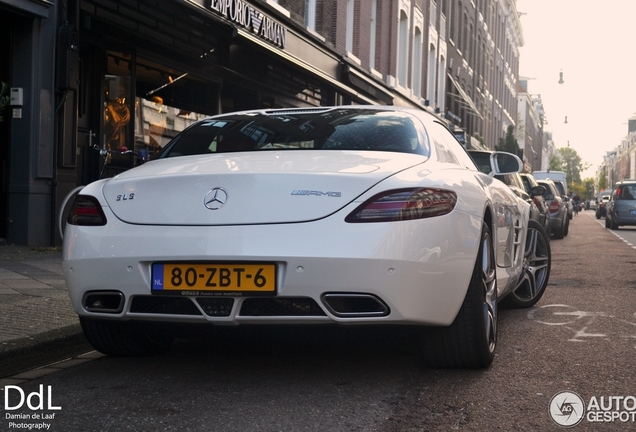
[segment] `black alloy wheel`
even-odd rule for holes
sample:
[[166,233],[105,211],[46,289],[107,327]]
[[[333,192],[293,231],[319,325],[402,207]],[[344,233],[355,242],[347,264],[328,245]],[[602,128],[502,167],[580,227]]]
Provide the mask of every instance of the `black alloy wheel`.
[[530,220],[527,231],[523,262],[523,271],[513,292],[509,294],[505,300],[511,306],[517,308],[527,308],[536,304],[541,298],[545,292],[549,279],[551,268],[551,249],[549,239],[542,226],[535,221]]
[[483,222],[480,245],[472,277],[464,300],[460,310],[453,323],[447,327],[437,327],[428,329],[424,334],[421,347],[422,357],[426,366],[434,368],[487,368],[492,362],[497,344],[497,327],[498,315],[496,269],[493,241],[489,227]]

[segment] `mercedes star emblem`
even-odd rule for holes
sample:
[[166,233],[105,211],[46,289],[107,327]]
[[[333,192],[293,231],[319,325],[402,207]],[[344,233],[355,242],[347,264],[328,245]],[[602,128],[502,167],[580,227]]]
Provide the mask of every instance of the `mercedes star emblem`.
[[222,188],[217,187],[210,190],[206,195],[204,199],[204,203],[205,207],[211,210],[217,210],[223,207],[226,203],[228,199],[228,195],[226,191]]

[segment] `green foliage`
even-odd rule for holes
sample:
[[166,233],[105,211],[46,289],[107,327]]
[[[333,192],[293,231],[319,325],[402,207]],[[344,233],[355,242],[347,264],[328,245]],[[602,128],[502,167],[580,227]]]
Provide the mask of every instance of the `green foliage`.
[[602,170],[599,176],[599,178],[598,187],[599,191],[605,190],[607,187],[607,179],[605,170]]
[[566,180],[569,185],[576,183],[582,183],[580,174],[591,166],[589,163],[584,163],[576,150],[568,146],[568,147],[559,148],[557,154],[551,155],[549,169],[552,171],[562,171],[566,173]]
[[562,163],[560,158],[558,154],[552,154],[550,158],[549,169],[551,171],[561,171],[562,169]]
[[574,182],[577,183],[581,183],[580,173],[590,167],[589,163],[584,163],[576,150],[568,146],[558,149],[562,163],[562,169],[560,169],[566,173],[566,179],[569,184]]
[[1,82],[0,85],[0,122],[3,121],[3,114],[7,106],[9,105],[10,101],[10,97],[8,94],[9,89],[9,85],[5,82]]
[[500,138],[498,145],[495,146],[495,150],[499,151],[503,151],[511,153],[515,155],[519,155],[519,146],[517,141],[514,135],[514,128],[512,125],[508,125],[507,132],[505,138]]
[[586,178],[579,183],[573,183],[570,185],[571,191],[573,194],[578,194],[582,200],[590,199],[594,197],[594,185],[595,181],[594,178]]

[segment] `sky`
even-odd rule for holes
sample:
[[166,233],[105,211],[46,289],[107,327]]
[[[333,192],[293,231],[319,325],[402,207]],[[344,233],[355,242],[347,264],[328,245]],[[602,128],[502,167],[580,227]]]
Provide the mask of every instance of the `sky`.
[[[581,0],[516,0],[525,44],[520,49],[520,76],[528,78],[528,93],[541,96],[547,120],[544,130],[552,132],[556,148],[571,146],[590,167],[582,173],[582,178],[593,177],[607,151],[614,150],[628,134],[628,119],[636,117],[636,0],[604,0],[600,2],[589,2]],[[560,72],[563,72],[563,84],[558,84]]]

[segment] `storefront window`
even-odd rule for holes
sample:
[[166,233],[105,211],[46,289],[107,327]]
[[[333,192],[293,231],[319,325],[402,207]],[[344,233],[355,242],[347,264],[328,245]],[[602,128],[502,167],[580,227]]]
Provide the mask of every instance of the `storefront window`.
[[128,96],[131,92],[131,78],[126,76],[106,75],[106,104],[104,114],[104,139],[105,147],[110,150],[115,150],[129,147],[128,138],[131,115]]
[[175,136],[181,131],[199,119],[206,117],[205,114],[191,112],[165,104],[163,98],[159,96],[152,96],[148,98],[137,97],[136,100],[135,147],[139,155],[140,161],[144,162],[151,159]]
[[100,152],[100,168],[99,177],[109,177],[134,166],[135,161],[133,152],[127,152],[132,148],[131,144],[132,138],[131,130],[133,118],[132,117],[133,105],[131,104],[133,92],[133,88],[131,55],[123,53],[111,53],[108,56],[107,70],[104,79],[104,109],[102,141],[100,147],[109,153]]
[[218,84],[195,78],[187,72],[177,70],[125,53],[109,51],[108,55],[107,72],[105,76],[104,119],[103,148],[109,151],[108,156],[103,156],[101,177],[111,176],[123,170],[152,159],[171,139],[195,121],[218,112]]

